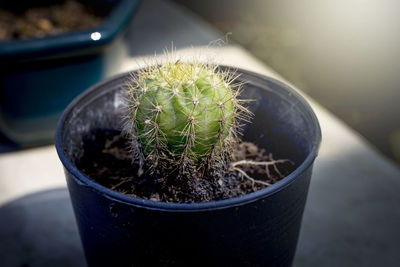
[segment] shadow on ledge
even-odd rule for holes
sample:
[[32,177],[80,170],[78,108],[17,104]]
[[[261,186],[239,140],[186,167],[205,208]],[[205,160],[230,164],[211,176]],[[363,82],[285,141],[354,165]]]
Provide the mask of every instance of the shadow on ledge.
[[0,266],[6,267],[10,266],[27,266],[31,267],[54,266],[75,266],[77,267],[86,265],[68,192],[66,188],[60,188],[31,194],[7,203],[0,207]]

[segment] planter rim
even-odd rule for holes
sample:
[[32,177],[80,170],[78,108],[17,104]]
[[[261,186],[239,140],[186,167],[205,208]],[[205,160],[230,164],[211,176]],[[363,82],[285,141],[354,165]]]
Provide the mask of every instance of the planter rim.
[[[31,38],[24,40],[14,40],[0,41],[0,59],[9,61],[16,60],[29,61],[37,59],[59,57],[67,54],[70,56],[75,53],[79,53],[80,50],[96,49],[108,44],[115,38],[130,18],[140,0],[120,0],[106,17],[99,26],[80,31],[74,31],[56,35],[45,36],[38,38]],[[100,33],[100,37],[97,41],[96,38],[92,38],[92,33]]]
[[182,212],[205,211],[222,209],[247,204],[276,193],[292,183],[295,179],[309,168],[313,163],[318,153],[319,146],[321,141],[321,129],[317,118],[311,107],[305,99],[295,90],[286,84],[276,79],[260,74],[234,67],[222,65],[217,66],[234,70],[238,73],[243,73],[264,80],[268,80],[280,86],[298,100],[304,107],[312,121],[315,138],[310,152],[302,163],[291,173],[278,182],[260,190],[245,195],[227,199],[214,201],[189,203],[164,202],[142,199],[126,195],[110,189],[97,183],[81,172],[71,161],[64,151],[63,147],[61,134],[63,130],[64,123],[68,115],[80,100],[100,87],[112,81],[128,75],[135,70],[119,74],[94,85],[76,98],[70,103],[63,113],[58,122],[55,137],[55,146],[59,157],[65,169],[70,173],[74,180],[80,184],[88,187],[100,194],[116,202],[124,203],[130,205],[147,209],[171,212]]

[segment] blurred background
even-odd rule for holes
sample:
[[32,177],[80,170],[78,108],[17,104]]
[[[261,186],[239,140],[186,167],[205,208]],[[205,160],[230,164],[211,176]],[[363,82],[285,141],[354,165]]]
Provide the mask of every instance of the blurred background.
[[299,1],[285,0],[205,0],[201,1],[191,0],[174,0],[185,6],[225,33],[230,33],[228,38],[240,44],[299,88],[340,118],[364,137],[385,155],[400,163],[400,62],[400,33],[398,29],[399,19],[400,1],[394,0],[303,0]]
[[[222,38],[225,33],[227,41],[239,43],[254,55],[325,107],[362,135],[386,156],[400,164],[400,120],[399,116],[400,84],[399,66],[400,44],[399,17],[400,1],[394,0],[304,0],[300,1],[282,0],[202,0],[167,0],[192,16],[199,16],[220,31]],[[101,36],[100,32],[112,28],[108,26],[103,29],[98,24],[106,20],[106,14],[119,3],[132,6],[129,12],[136,10],[136,1],[87,1],[92,7],[85,7],[75,0],[61,1],[42,0],[35,3],[56,5],[49,10],[28,8],[33,4],[25,0],[21,2],[29,9],[21,9],[21,5],[8,1],[0,1],[0,109],[1,113],[0,152],[16,149],[8,139],[17,140],[23,147],[30,146],[33,142],[24,136],[27,130],[36,127],[30,134],[32,140],[38,140],[37,136],[47,136],[45,141],[35,142],[43,144],[52,139],[55,123],[59,114],[75,95],[97,81],[115,73],[115,66],[121,63],[109,60],[122,51],[121,46],[115,45],[120,40],[108,40],[113,32]],[[80,74],[82,70],[97,68],[96,72],[79,76],[86,77],[87,81],[74,81],[83,85],[64,97],[56,97],[60,93],[50,88],[42,93],[40,99],[46,97],[45,102],[56,99],[63,103],[52,103],[54,109],[44,110],[44,105],[28,108],[25,102],[17,103],[15,95],[24,85],[27,93],[32,84],[43,82],[36,73],[42,73],[46,77],[57,77],[53,74],[57,68],[66,68],[65,59],[75,52],[77,61],[70,62],[74,67],[69,70]],[[40,55],[26,68],[26,55],[19,52],[35,51],[35,44],[26,48],[8,44],[7,38],[46,37],[43,43],[60,42],[53,34],[68,32],[70,28],[81,32],[69,40],[74,47],[86,47],[93,50],[83,56],[79,50],[62,54],[51,47],[42,51],[52,51],[51,56],[60,60],[42,64]],[[185,33],[184,27],[169,20],[148,31],[141,30],[152,24],[153,17],[139,14],[140,18],[130,32],[142,31],[141,40],[135,39],[137,35],[131,33],[130,42],[135,44],[133,55],[154,53],[148,45],[139,45],[146,42],[150,43],[172,27],[177,27]],[[194,37],[176,46],[198,45]],[[39,120],[46,116],[44,123],[50,122],[51,128],[46,131]],[[107,42],[112,42],[114,52],[106,54]],[[118,24],[112,19],[116,31],[126,23],[122,19]],[[83,34],[92,38],[83,45]],[[124,8],[119,8],[117,17],[122,18]],[[156,18],[161,21],[165,16],[160,12]],[[21,58],[11,58],[11,54]],[[90,27],[98,30],[91,32]],[[54,117],[50,112],[57,112]],[[24,13],[25,19],[20,19]],[[35,93],[30,98],[35,99]]]

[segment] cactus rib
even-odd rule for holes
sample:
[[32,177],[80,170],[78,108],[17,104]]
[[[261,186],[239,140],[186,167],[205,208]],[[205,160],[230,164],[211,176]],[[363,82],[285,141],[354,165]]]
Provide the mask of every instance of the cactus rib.
[[239,121],[248,117],[249,111],[243,106],[238,98],[239,89],[234,89],[232,82],[235,77],[226,72],[219,71],[214,64],[186,63],[179,61],[173,62],[167,62],[161,65],[150,66],[133,75],[128,91],[130,116],[127,121],[129,134],[133,137],[131,142],[139,142],[146,159],[151,161],[155,167],[160,159],[167,160],[177,165],[188,159],[197,166],[202,162],[209,162],[216,158],[220,158],[228,150],[230,145],[234,142],[240,128]]

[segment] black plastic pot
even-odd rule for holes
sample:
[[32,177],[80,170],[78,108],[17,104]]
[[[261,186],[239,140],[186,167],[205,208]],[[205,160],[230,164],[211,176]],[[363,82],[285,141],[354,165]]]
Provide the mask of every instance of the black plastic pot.
[[273,79],[243,70],[236,70],[240,75],[239,80],[246,81],[243,97],[256,99],[251,108],[255,114],[254,122],[245,129],[244,139],[251,141],[273,152],[277,158],[291,158],[298,166],[292,173],[272,186],[244,196],[220,201],[187,204],[158,202],[130,197],[101,186],[84,175],[74,164],[82,154],[82,138],[95,128],[121,129],[120,119],[123,94],[122,88],[130,74],[124,74],[95,85],[70,104],[59,121],[56,136],[56,148],[65,170],[69,190],[87,260],[90,266],[281,266],[290,266],[294,255],[311,175],[313,163],[317,153],[321,137],[318,121],[311,108],[301,96],[286,85]]

